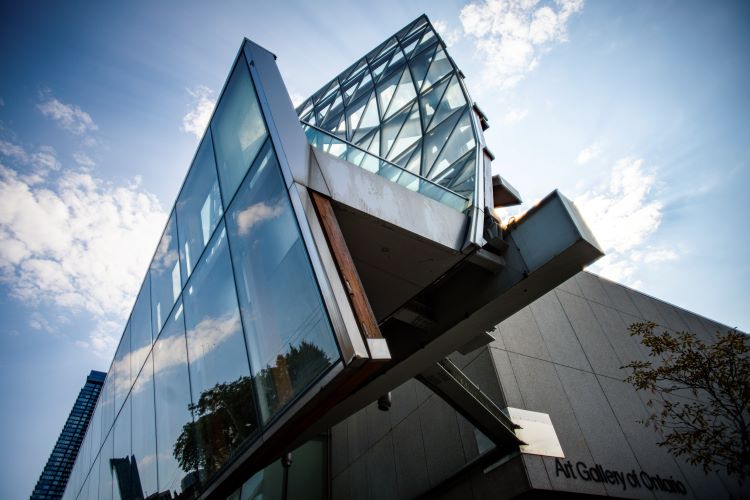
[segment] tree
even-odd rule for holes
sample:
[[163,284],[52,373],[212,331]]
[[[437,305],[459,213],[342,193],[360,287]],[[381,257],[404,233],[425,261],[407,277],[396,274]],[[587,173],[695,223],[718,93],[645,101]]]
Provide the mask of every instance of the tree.
[[655,361],[634,361],[624,366],[633,372],[625,379],[638,390],[644,390],[661,397],[648,400],[647,405],[655,411],[640,423],[660,431],[664,439],[657,445],[665,447],[675,456],[683,456],[690,464],[702,466],[705,472],[722,470],[743,480],[750,474],[750,348],[747,335],[731,330],[724,333],[718,332],[714,343],[705,343],[689,332],[655,334],[656,325],[650,322],[630,324],[630,335],[641,337],[641,343],[650,349],[650,355]]

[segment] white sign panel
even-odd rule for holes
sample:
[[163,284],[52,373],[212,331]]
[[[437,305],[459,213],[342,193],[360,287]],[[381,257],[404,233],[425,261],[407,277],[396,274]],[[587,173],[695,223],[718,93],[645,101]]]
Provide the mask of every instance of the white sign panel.
[[507,411],[512,422],[521,428],[515,429],[515,433],[518,438],[526,444],[520,446],[520,451],[523,453],[553,457],[564,458],[564,454],[549,415],[545,413],[536,412],[520,409],[508,407]]

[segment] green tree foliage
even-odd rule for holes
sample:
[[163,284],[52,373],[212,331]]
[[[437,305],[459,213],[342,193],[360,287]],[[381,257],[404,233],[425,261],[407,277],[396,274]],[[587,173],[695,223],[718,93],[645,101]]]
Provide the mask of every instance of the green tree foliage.
[[650,322],[630,324],[630,334],[641,338],[642,344],[649,348],[653,361],[634,361],[624,366],[633,372],[625,379],[638,390],[648,391],[657,396],[646,403],[655,411],[641,423],[659,430],[664,438],[659,444],[676,456],[682,456],[691,464],[702,466],[705,472],[723,470],[744,480],[750,473],[750,348],[748,336],[731,329],[725,333],[717,332],[715,343],[705,343],[689,332],[669,333],[655,333],[656,324]]
[[[183,471],[199,471],[205,478],[214,474],[245,442],[257,428],[257,420],[253,400],[253,378],[246,376],[229,383],[220,383],[201,393],[198,401],[188,406],[194,419],[185,424],[174,446],[173,454]],[[297,346],[291,346],[286,354],[278,356],[274,365],[268,365],[256,375],[255,384],[266,393],[267,400],[274,411],[286,404],[295,395],[294,390],[302,388],[330,364],[329,357],[314,344],[303,341]]]

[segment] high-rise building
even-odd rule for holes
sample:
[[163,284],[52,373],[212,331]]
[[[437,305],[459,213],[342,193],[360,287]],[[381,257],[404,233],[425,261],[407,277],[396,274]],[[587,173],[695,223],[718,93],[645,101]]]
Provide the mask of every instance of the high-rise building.
[[64,497],[69,500],[162,498],[479,498],[581,494],[654,497],[657,493],[696,495],[730,481],[715,475],[708,480],[656,447],[656,437],[635,427],[646,406],[623,382],[622,363],[644,354],[627,334],[626,324],[643,317],[669,328],[699,328],[708,339],[714,325],[580,270],[603,255],[576,207],[556,190],[519,218],[501,224],[494,209],[520,203],[520,196],[505,179],[492,173],[492,156],[482,134],[490,122],[468,93],[463,76],[426,16],[420,16],[338,75],[294,109],[272,53],[244,39],[177,198],[122,335]]
[[85,384],[80,391],[61,433],[45,466],[31,496],[31,500],[45,500],[60,499],[64,493],[72,467],[76,459],[104,381],[106,377],[105,373],[92,370],[88,376]]

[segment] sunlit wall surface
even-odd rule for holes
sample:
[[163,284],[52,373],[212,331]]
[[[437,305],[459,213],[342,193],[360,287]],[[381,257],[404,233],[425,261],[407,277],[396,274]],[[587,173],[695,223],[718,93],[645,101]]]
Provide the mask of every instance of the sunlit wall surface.
[[68,499],[114,499],[177,498],[198,492],[237,452],[256,438],[298,396],[340,358],[339,352],[273,147],[245,55],[240,53],[174,206],[122,336],[64,497]]
[[[421,16],[354,64],[314,94],[297,108],[301,121],[310,127],[305,131],[315,145],[335,154],[343,149],[334,141],[327,144],[320,131],[349,142],[370,153],[402,167],[412,174],[428,179],[471,201],[474,195],[476,174],[480,148],[479,131],[472,116],[470,100],[462,84],[459,70],[447,53],[445,46],[425,16]],[[360,156],[352,162],[367,162],[367,156]],[[456,201],[445,195],[451,205]],[[393,181],[404,183],[402,178]]]

